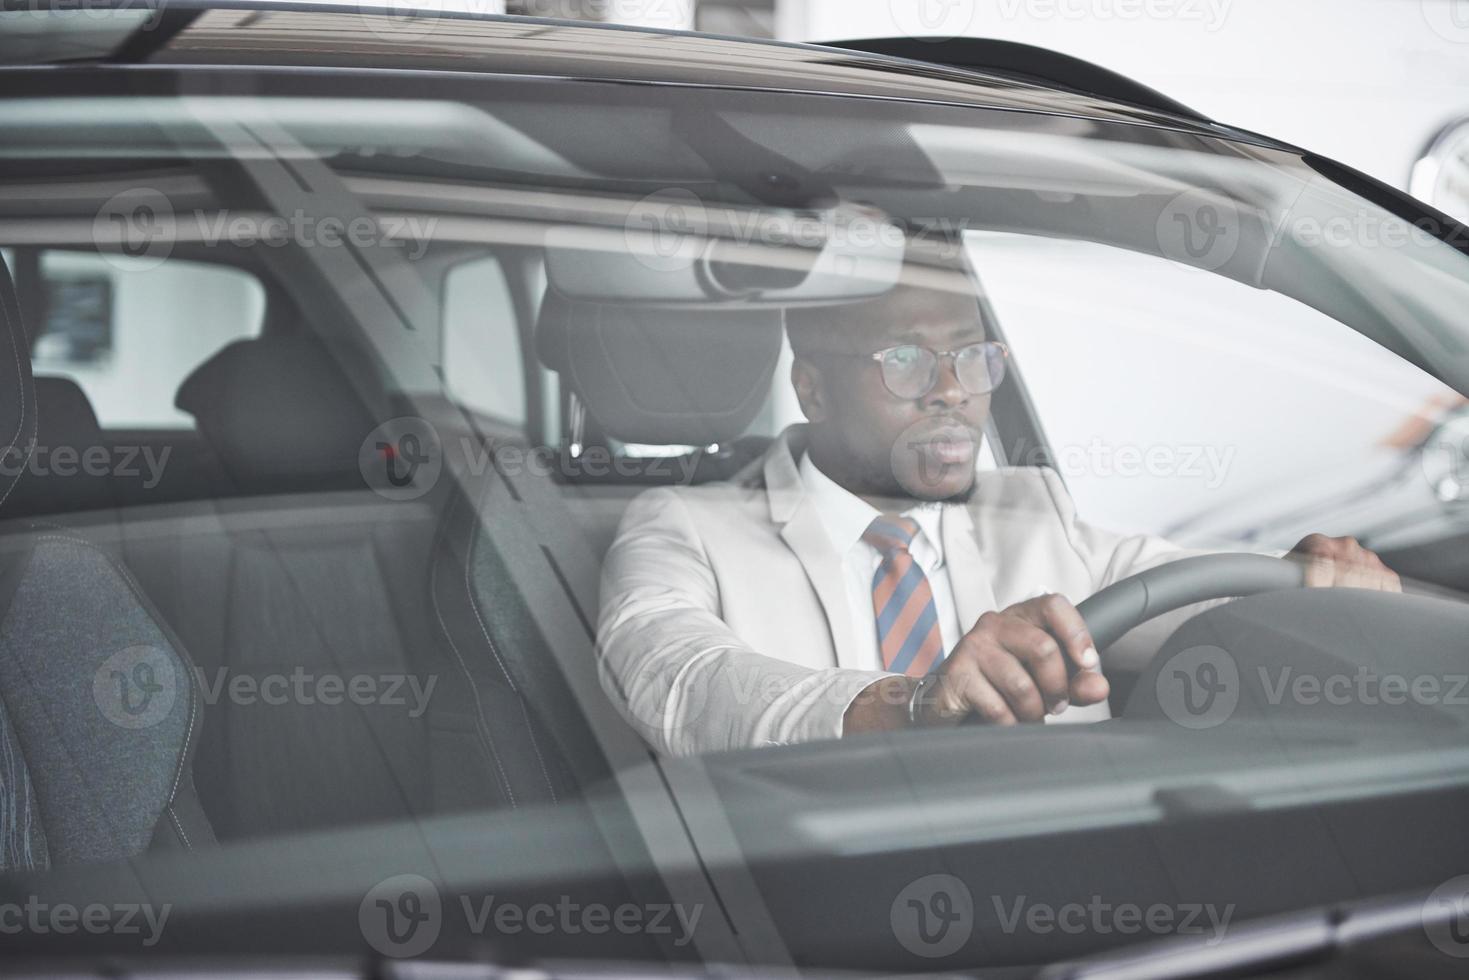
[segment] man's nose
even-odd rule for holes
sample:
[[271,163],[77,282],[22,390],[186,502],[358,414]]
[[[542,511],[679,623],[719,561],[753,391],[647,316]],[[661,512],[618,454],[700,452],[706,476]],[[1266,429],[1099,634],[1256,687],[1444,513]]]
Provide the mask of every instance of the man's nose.
[[959,406],[967,402],[969,395],[957,377],[955,358],[947,356],[939,357],[937,375],[933,389],[920,400],[925,407],[934,407],[951,408]]

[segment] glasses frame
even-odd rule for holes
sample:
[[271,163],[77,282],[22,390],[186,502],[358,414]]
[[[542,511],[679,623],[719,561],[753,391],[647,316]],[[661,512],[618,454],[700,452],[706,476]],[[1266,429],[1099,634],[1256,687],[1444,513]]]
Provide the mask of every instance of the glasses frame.
[[[1005,375],[995,384],[986,391],[971,391],[960,379],[960,384],[968,394],[975,395],[992,394],[1003,383],[1004,377],[1008,376],[1010,352],[1009,346],[1000,341],[987,340],[964,345],[956,349],[939,351],[912,343],[899,344],[871,353],[868,357],[879,365],[884,385],[893,396],[907,400],[922,398],[931,393],[938,382],[938,364],[946,358],[956,361],[958,355],[964,351],[977,347],[998,349],[1005,365]],[[881,365],[886,357],[896,351],[905,348],[915,348],[926,351],[936,357],[934,376],[926,389],[916,395],[908,396],[894,391],[889,384],[885,373],[881,372]]]

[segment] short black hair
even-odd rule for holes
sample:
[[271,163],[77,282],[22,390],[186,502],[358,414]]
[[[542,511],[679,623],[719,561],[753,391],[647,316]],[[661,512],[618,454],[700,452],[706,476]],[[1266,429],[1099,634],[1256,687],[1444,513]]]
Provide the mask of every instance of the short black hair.
[[889,292],[859,302],[790,307],[785,310],[784,320],[788,339],[796,356],[808,358],[826,351],[843,349],[843,345],[833,343],[831,338],[851,328],[852,316],[889,302],[905,293],[955,293],[973,297],[977,307],[980,290],[976,275],[963,249],[962,241],[954,236],[910,241],[900,270],[898,282]]

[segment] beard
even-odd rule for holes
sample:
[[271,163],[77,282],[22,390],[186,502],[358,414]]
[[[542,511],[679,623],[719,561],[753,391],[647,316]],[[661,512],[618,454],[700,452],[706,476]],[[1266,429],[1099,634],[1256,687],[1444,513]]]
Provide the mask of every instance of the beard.
[[945,471],[936,480],[933,473],[924,473],[924,464],[920,461],[916,478],[905,481],[899,477],[890,457],[879,460],[862,458],[852,460],[848,470],[850,482],[848,489],[863,497],[876,497],[895,501],[938,504],[969,504],[977,490],[978,482],[973,471],[962,490],[946,494],[935,492],[949,474]]

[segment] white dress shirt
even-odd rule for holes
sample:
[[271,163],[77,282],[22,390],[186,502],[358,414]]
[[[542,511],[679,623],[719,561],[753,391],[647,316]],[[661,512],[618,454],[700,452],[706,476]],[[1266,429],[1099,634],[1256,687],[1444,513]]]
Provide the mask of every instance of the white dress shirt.
[[[799,465],[801,479],[837,554],[841,557],[856,643],[836,651],[839,667],[867,671],[884,670],[876,630],[872,583],[882,559],[878,550],[862,539],[870,524],[881,512],[831,479],[814,464],[808,452]],[[927,579],[933,595],[945,656],[952,650],[962,636],[943,550],[942,520],[944,511],[951,505],[919,504],[902,513],[917,522],[919,529],[909,551]]]

